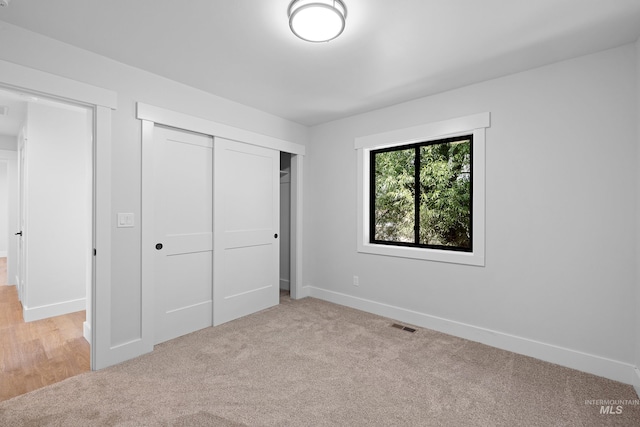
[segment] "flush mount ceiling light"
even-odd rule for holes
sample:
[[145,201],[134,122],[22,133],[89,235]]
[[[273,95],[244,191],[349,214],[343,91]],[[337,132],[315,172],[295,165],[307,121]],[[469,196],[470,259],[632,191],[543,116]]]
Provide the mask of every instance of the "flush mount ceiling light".
[[345,22],[347,11],[345,4],[342,0],[293,0],[290,4],[288,9],[289,23],[292,32],[298,37],[306,41],[313,42],[326,42],[336,38],[342,33],[345,27]]

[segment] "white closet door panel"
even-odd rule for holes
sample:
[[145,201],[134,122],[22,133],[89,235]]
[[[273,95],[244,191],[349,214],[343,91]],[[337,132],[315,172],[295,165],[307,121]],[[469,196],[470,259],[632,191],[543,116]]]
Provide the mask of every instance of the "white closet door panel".
[[214,321],[215,325],[276,305],[279,301],[279,178],[279,151],[219,138],[215,138],[214,148],[215,171],[214,186],[215,227],[214,254]]
[[212,325],[213,237],[213,142],[212,137],[157,127],[154,131],[154,144],[153,149],[155,193],[154,217],[156,243],[154,275],[155,295],[155,309],[154,340],[156,344]]

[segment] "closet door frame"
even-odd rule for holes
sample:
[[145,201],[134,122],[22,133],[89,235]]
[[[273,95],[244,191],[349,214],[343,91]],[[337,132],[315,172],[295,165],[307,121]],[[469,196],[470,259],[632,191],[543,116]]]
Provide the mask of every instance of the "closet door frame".
[[152,344],[154,337],[154,309],[153,304],[154,294],[153,275],[153,252],[147,249],[153,246],[153,200],[150,196],[153,186],[152,175],[149,171],[152,159],[148,156],[152,151],[148,146],[153,143],[153,132],[156,124],[217,137],[228,139],[292,154],[291,177],[291,299],[298,299],[309,296],[309,290],[302,287],[302,262],[303,176],[305,149],[303,145],[178,112],[142,103],[137,103],[137,117],[142,123],[142,209],[141,216],[142,238],[142,252],[141,256],[142,286],[142,341]]

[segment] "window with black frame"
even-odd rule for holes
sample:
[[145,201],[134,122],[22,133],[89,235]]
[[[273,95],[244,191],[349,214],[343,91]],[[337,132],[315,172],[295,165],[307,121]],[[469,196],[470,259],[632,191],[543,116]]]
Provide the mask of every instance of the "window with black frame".
[[370,243],[446,250],[471,252],[473,247],[472,237],[473,135],[463,136],[370,151]]

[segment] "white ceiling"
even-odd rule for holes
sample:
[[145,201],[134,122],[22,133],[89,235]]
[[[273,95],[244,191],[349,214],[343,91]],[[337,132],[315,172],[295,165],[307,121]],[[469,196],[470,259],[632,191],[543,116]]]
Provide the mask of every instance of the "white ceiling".
[[109,0],[12,0],[10,6],[0,9],[0,19],[53,38],[305,125],[313,125],[417,98],[634,41],[640,37],[640,0],[345,0],[348,10],[346,29],[339,38],[328,43],[312,44],[296,38],[289,30],[286,13],[290,0]]

